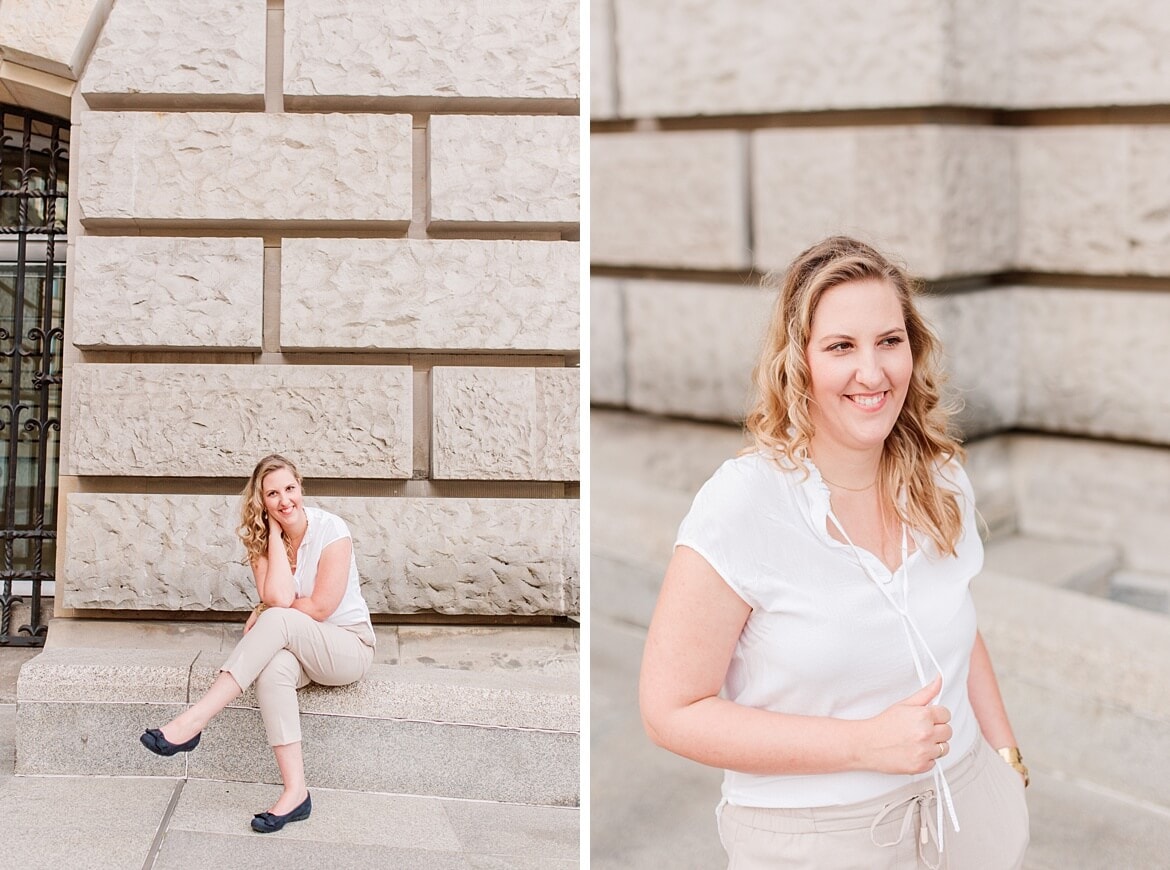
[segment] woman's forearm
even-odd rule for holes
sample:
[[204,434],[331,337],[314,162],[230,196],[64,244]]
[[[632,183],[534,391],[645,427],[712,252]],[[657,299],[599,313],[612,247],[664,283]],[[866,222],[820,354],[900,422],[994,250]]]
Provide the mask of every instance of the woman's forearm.
[[290,607],[296,598],[295,586],[287,553],[281,535],[269,533],[267,566],[260,598],[262,602],[271,606]]
[[744,706],[718,697],[710,697],[646,721],[646,730],[655,743],[675,753],[707,765],[752,774],[819,774],[864,769],[865,724],[861,721],[782,714]]
[[981,633],[977,633],[971,657],[968,687],[970,701],[981,730],[988,743],[996,749],[1017,745],[988,652]]

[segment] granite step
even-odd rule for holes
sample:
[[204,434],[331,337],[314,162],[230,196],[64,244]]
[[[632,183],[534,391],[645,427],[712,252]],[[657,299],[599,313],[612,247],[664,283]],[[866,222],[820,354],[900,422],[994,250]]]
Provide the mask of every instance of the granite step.
[[[556,647],[556,639],[530,656],[520,645],[527,629],[378,628],[384,640],[389,632],[396,643],[380,643],[379,659],[361,682],[345,687],[308,687],[300,692],[306,776],[316,787],[567,807],[578,805],[580,705],[573,629],[544,629],[533,634],[544,643],[561,634],[560,644],[573,646],[573,653]],[[115,645],[119,628],[78,632],[78,626],[50,626],[58,641],[22,667],[17,688],[16,772],[19,774],[163,776],[253,783],[279,783],[277,767],[267,747],[253,689],[223,711],[205,731],[200,747],[194,752],[164,759],[148,753],[137,740],[143,729],[163,723],[210,686],[239,626],[195,625],[182,632],[148,624],[137,628],[138,641],[152,646]],[[103,639],[104,646],[60,646],[62,640]]]
[[993,572],[1020,577],[1051,586],[1074,590],[1092,595],[1108,598],[1111,576],[1121,567],[1121,555],[1117,547],[1105,544],[1051,539],[1027,535],[1014,534],[994,537],[985,544],[985,568]]

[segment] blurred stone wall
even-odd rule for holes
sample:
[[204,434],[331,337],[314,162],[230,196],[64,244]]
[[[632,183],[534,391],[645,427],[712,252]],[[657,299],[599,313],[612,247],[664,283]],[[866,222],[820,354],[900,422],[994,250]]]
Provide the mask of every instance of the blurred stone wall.
[[60,113],[64,88],[72,130],[57,615],[106,612],[245,609],[255,594],[233,538],[238,492],[258,457],[275,450],[299,461],[309,499],[349,518],[371,604],[377,612],[492,616],[576,614],[579,601],[579,7],[576,0],[503,0],[493,3],[356,0],[326,4],[301,1],[58,0],[51,4],[0,5],[1,100],[11,98],[25,70],[55,77],[50,87],[25,92],[31,106]]
[[[1050,536],[1115,542],[1126,525],[1170,527],[1170,393],[1162,373],[1170,366],[1170,83],[1164,46],[1170,37],[1170,21],[1148,0],[1059,3],[1054,0],[897,0],[891,3],[742,0],[717,4],[685,0],[597,0],[592,5],[591,261],[591,399],[596,406],[735,423],[746,410],[749,377],[770,306],[758,278],[828,233],[855,234],[900,257],[933,293],[924,307],[944,339],[953,386],[966,405],[959,423],[977,451],[971,469],[986,504],[997,506],[994,525]],[[1159,571],[1133,534],[1121,534],[1128,567]]]

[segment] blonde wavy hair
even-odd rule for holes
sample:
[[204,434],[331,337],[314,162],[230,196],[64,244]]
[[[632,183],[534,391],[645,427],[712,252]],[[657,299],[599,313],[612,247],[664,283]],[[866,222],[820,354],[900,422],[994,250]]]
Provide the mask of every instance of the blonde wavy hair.
[[[962,459],[966,454],[948,426],[956,406],[942,400],[941,344],[915,308],[914,300],[921,288],[905,271],[870,246],[850,237],[834,236],[819,242],[798,255],[785,272],[764,280],[779,287],[771,321],[753,377],[757,395],[744,423],[756,450],[787,466],[804,468],[796,459],[807,455],[815,428],[809,413],[811,383],[807,355],[813,316],[823,293],[836,286],[861,279],[879,279],[893,287],[901,303],[914,364],[904,405],[885,443],[879,466],[879,494],[893,505],[901,521],[927,535],[941,553],[953,555],[962,530],[962,514],[955,492],[938,484],[936,470],[951,459]],[[906,496],[902,506],[894,496],[900,492]]]
[[[247,562],[253,565],[268,552],[269,527],[264,517],[265,513],[262,487],[264,478],[271,472],[288,468],[304,491],[302,477],[293,462],[277,454],[271,454],[261,459],[255,467],[241,494],[240,523],[236,531],[245,548]],[[282,539],[291,564],[294,558],[290,541],[282,533]]]

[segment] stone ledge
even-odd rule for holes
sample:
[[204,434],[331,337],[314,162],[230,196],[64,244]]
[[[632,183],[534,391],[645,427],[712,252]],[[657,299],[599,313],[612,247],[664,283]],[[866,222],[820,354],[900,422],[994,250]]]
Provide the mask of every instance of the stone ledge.
[[[1107,787],[1170,808],[1170,702],[1163,688],[1170,683],[1170,618],[1095,597],[985,570],[972,584],[982,628],[1003,690],[1016,735],[1030,760]],[[1128,734],[1126,741],[1103,739],[1101,735]]]
[[[378,664],[363,681],[344,687],[309,687],[299,693],[308,779],[316,786],[552,805],[575,805],[578,801],[579,707],[576,682],[499,672],[469,672]],[[136,739],[143,729],[169,719],[209,684],[218,666],[206,653],[171,654],[192,657],[190,689],[183,702],[114,701],[128,672],[142,686],[163,652],[156,650],[95,650],[76,648],[48,650],[26,664],[18,688],[16,772],[23,774],[179,776],[278,783],[278,772],[267,748],[259,715],[247,694],[215,719],[195,752],[164,760],[144,750]],[[89,700],[65,699],[82,685]]]

